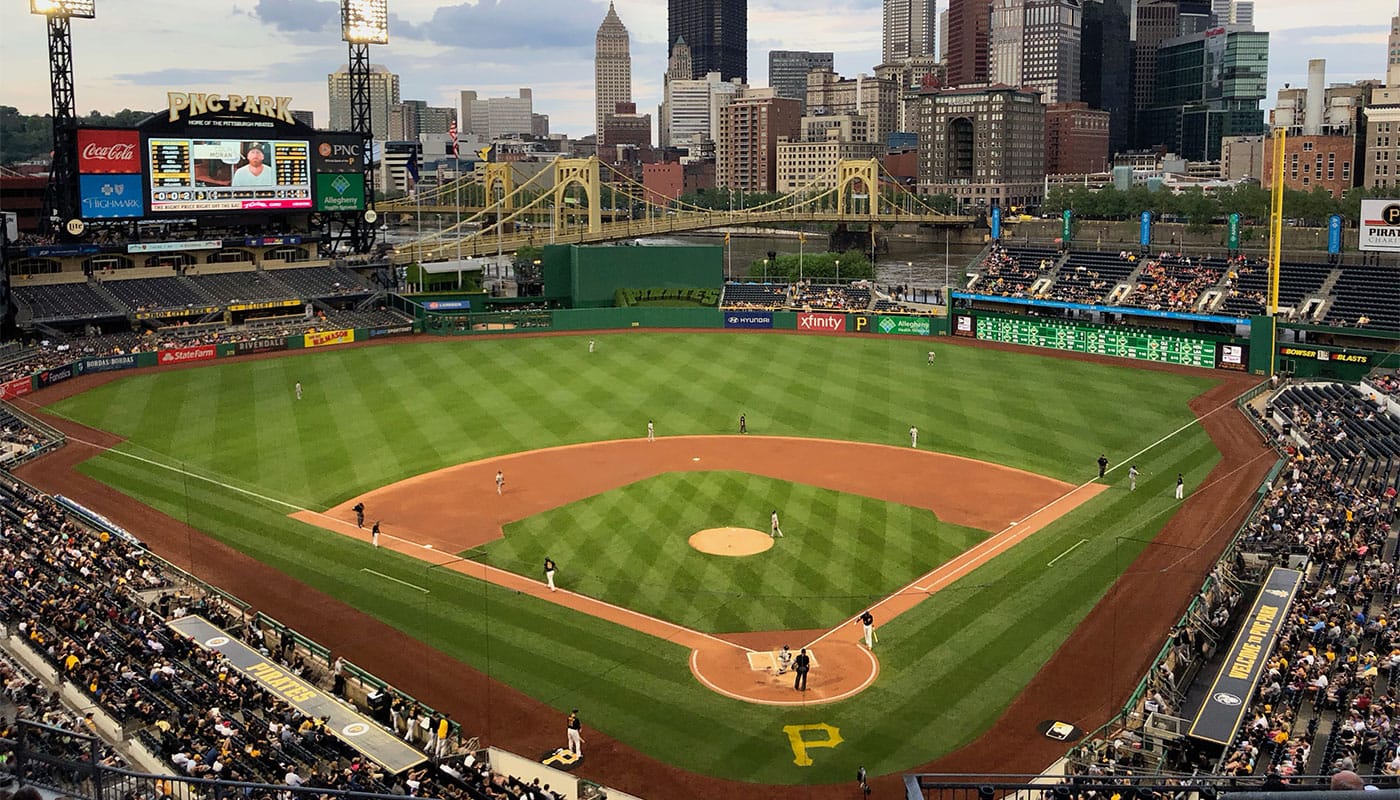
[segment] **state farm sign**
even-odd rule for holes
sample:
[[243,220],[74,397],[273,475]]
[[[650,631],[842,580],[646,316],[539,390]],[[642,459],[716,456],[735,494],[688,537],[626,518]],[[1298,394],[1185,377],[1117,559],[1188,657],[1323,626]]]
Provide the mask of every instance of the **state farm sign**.
[[170,365],[212,359],[216,357],[217,353],[216,347],[212,345],[171,349],[160,351],[157,362],[161,365]]
[[114,130],[78,129],[79,172],[87,174],[137,174],[141,173],[139,133],[133,130]]
[[825,333],[844,332],[846,328],[846,318],[844,314],[832,313],[799,313],[797,317],[797,330],[801,331]]

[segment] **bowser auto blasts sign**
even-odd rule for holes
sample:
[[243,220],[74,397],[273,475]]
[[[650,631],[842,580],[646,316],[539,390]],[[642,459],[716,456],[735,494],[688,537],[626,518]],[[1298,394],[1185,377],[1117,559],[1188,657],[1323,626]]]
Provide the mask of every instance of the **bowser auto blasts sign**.
[[844,314],[830,313],[800,313],[797,317],[797,330],[805,332],[832,333],[846,331],[846,318]]
[[32,382],[30,377],[24,377],[0,384],[0,400],[7,400],[30,394],[32,390]]
[[78,129],[79,172],[87,174],[139,174],[141,170],[139,139],[138,131],[131,130],[112,130]]
[[163,366],[206,360],[215,358],[217,354],[216,346],[211,345],[171,349],[161,351],[158,356],[158,363]]

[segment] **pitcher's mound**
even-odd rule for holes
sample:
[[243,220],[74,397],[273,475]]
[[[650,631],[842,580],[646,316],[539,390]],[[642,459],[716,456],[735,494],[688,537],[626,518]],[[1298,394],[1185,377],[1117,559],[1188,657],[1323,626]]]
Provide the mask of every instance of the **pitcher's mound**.
[[733,527],[704,529],[692,535],[688,541],[693,548],[704,553],[723,556],[748,556],[766,551],[773,546],[774,541],[769,535],[757,530]]

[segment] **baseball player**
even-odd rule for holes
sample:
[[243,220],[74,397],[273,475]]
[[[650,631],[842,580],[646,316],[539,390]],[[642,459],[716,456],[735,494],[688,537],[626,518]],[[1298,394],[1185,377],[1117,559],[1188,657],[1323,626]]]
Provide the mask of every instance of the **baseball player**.
[[863,626],[863,631],[866,644],[868,649],[873,649],[873,639],[874,635],[873,624],[873,616],[870,610],[865,610],[858,618],[857,622]]
[[576,756],[581,757],[582,753],[581,749],[583,741],[581,734],[581,721],[579,717],[578,709],[573,709],[567,719],[567,726],[568,746],[570,751]]
[[379,547],[380,527],[380,523],[377,519],[372,526],[371,537],[373,547],[377,548]]
[[655,432],[654,425],[653,421],[649,420],[647,424],[647,442],[654,442],[655,438]]
[[497,489],[498,496],[503,494],[504,478],[503,471],[499,470],[498,471],[495,476],[495,482]]
[[554,578],[557,567],[554,561],[547,556],[544,560],[544,572],[547,582],[549,590],[554,591],[556,590]]
[[930,366],[935,363],[935,352],[931,350],[927,354],[927,362]]
[[1098,477],[1101,479],[1105,477],[1107,467],[1109,462],[1105,454],[1101,454],[1097,460],[1098,471]]
[[1128,473],[1130,484],[1130,491],[1135,491],[1139,471],[1135,464],[1130,466]]
[[363,528],[365,506],[364,506],[363,502],[358,502],[353,508],[356,515],[356,520],[357,528]]
[[1184,498],[1184,478],[1182,473],[1179,473],[1178,476],[1175,489],[1175,499],[1180,500]]
[[770,519],[770,538],[776,538],[783,537],[779,522],[778,512],[774,509],[771,514]]
[[739,418],[739,431],[742,435],[747,433],[746,420],[746,416],[742,413]]
[[792,668],[793,656],[788,645],[784,644],[777,656],[777,666],[778,664],[777,674],[784,674]]
[[588,352],[593,353],[595,349],[595,340],[590,339],[588,347]]
[[302,384],[299,381],[295,383],[295,395],[297,400],[301,400],[303,396]]
[[909,430],[910,439],[912,448],[917,448],[918,430],[917,426],[911,426]]

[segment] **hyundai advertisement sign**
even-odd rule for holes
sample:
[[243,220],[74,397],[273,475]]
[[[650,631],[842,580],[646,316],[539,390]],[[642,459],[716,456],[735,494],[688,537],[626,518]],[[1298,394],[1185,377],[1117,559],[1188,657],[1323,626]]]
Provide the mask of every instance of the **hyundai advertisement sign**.
[[725,311],[724,326],[728,328],[773,328],[773,314],[769,312],[739,311]]
[[80,175],[81,216],[85,219],[138,218],[144,216],[142,176],[138,174],[132,175]]

